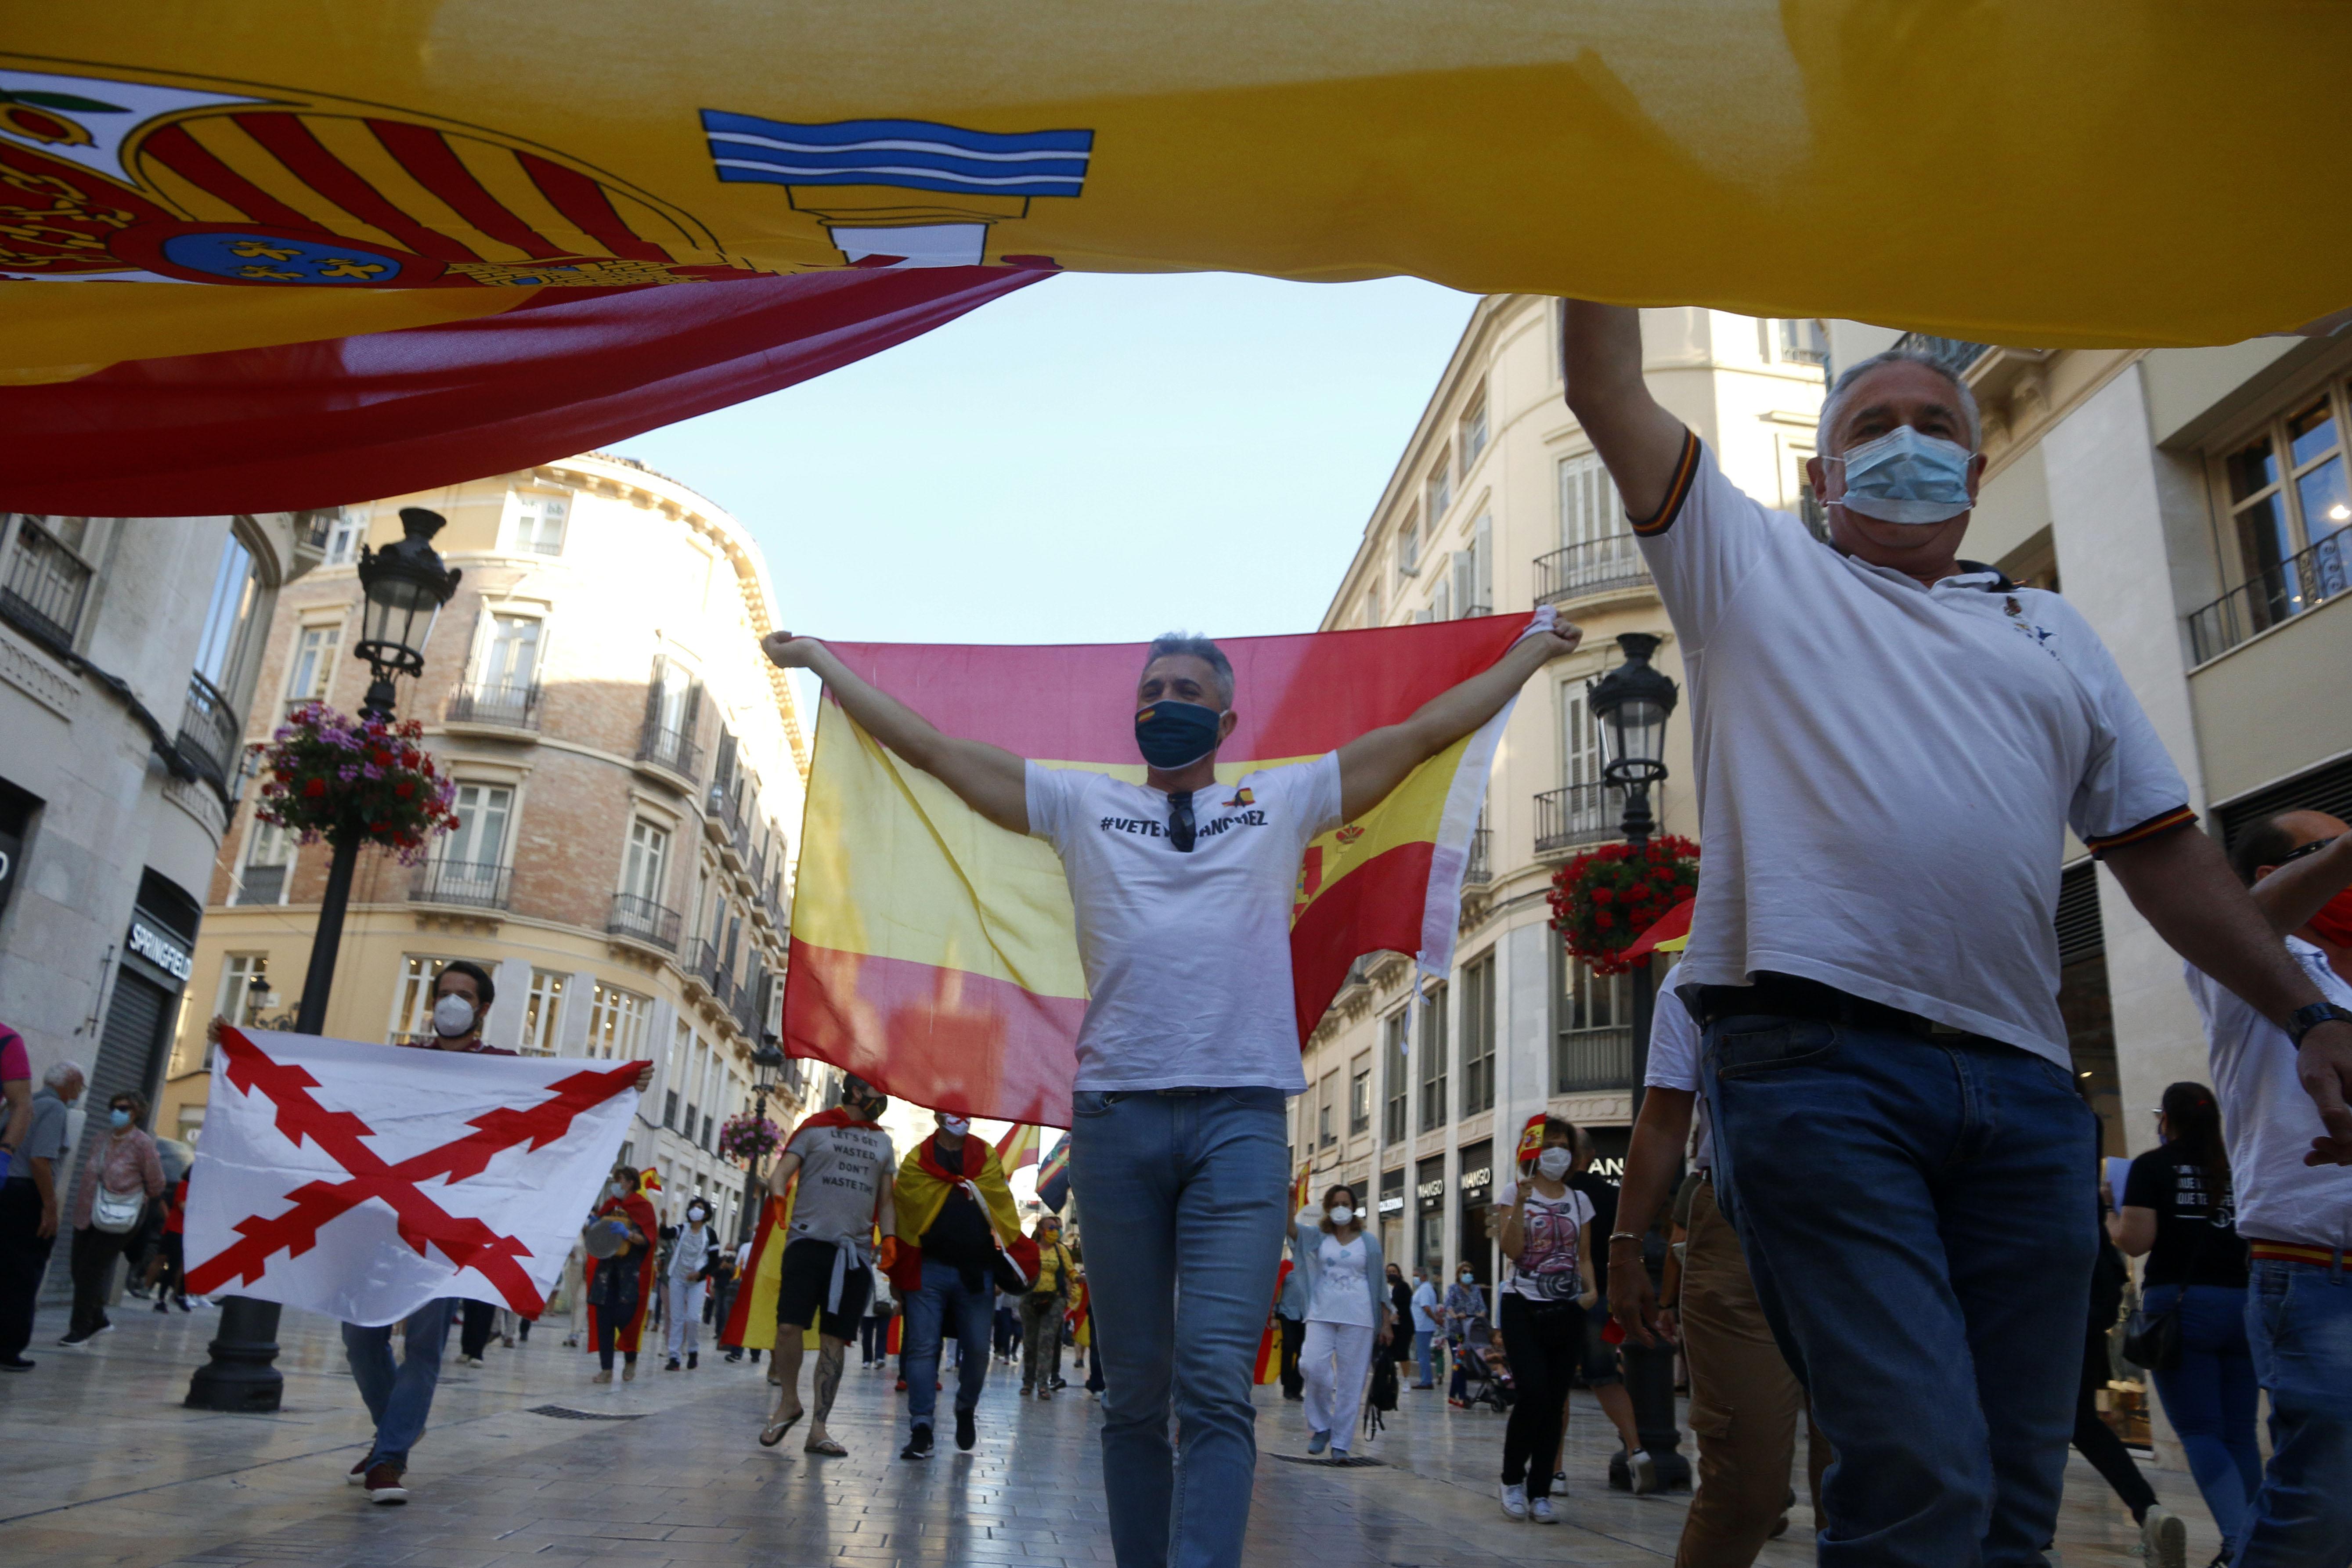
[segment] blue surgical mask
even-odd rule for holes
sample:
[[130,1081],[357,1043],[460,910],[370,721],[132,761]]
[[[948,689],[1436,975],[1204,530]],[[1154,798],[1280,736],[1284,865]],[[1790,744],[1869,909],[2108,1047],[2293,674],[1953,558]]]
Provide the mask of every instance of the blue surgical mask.
[[127,1110],[117,1108],[110,1110],[109,1121],[111,1127],[117,1130],[127,1129],[132,1122],[131,1113]]
[[1881,437],[1853,447],[1832,461],[1844,464],[1845,492],[1833,503],[1880,521],[1919,525],[1940,523],[1969,510],[1974,505],[1968,489],[1968,472],[1974,454],[1955,443],[1923,435],[1911,426],[1902,426]]
[[1164,700],[1144,707],[1135,715],[1135,732],[1139,752],[1150,765],[1168,772],[1192,764],[1213,752],[1218,745],[1222,711],[1197,704]]

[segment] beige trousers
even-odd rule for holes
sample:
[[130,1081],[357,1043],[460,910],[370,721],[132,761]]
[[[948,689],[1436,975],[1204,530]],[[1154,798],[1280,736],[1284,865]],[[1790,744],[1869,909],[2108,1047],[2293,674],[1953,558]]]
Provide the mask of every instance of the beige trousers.
[[1787,1506],[1797,1423],[1806,1421],[1811,1489],[1817,1520],[1822,1476],[1832,1458],[1828,1442],[1810,1419],[1805,1394],[1784,1360],[1765,1319],[1735,1231],[1717,1206],[1711,1184],[1700,1184],[1693,1195],[1683,1277],[1680,1319],[1690,1382],[1689,1418],[1698,1447],[1696,1489],[1678,1547],[1676,1568],[1749,1568]]

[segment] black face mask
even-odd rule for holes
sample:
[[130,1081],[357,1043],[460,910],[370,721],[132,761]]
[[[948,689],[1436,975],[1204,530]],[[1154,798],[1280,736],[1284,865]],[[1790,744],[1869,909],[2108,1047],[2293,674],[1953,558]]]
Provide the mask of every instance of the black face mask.
[[1150,765],[1165,771],[1184,767],[1208,755],[1218,747],[1222,711],[1201,705],[1164,700],[1144,707],[1135,715],[1135,732],[1139,752]]

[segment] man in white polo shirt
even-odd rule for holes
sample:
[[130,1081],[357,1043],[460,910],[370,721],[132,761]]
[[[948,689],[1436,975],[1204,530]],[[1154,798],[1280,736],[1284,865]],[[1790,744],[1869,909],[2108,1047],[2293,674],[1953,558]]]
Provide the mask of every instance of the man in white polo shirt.
[[[2230,1160],[2238,1229],[2252,1251],[2247,1326],[2258,1380],[2271,1397],[2273,1453],[2233,1561],[2241,1568],[2336,1568],[2352,1560],[2352,1170],[2333,1161],[2331,1137],[2297,1078],[2297,1055],[2284,1030],[2192,965],[2188,979],[2204,1018]],[[2352,1010],[2352,833],[2341,820],[2316,811],[2294,811],[2263,819],[2242,830],[2231,858],[2297,963],[2332,1005]]]
[[[1829,510],[1829,544],[1736,489],[1700,441],[1648,393],[1637,311],[1571,301],[1564,311],[1567,399],[1617,483],[1674,626],[1691,682],[1705,874],[1677,989],[1701,1022],[1718,1204],[1727,1203],[1778,1336],[1838,1455],[1824,1486],[1823,1564],[2040,1564],[2053,1534],[2073,1416],[2094,1237],[2084,1223],[2095,1152],[2092,1115],[2073,1090],[2052,921],[2070,825],[2169,944],[2281,1023],[2319,998],[2194,818],[2184,784],[2099,639],[2065,602],[1957,559],[1984,464],[1974,401],[1959,380],[1922,354],[1883,354],[1845,371],[1824,402],[1811,482]],[[2343,1157],[2352,1158],[2352,1025],[2305,1021],[2305,1079]]]
[[[1088,770],[1046,768],[987,743],[949,736],[851,671],[819,642],[776,632],[762,646],[776,664],[809,668],[862,729],[1002,827],[1045,838],[1059,854],[1070,887],[1089,1000],[1077,1043],[1071,1177],[1087,1215],[1087,1276],[1106,1381],[1102,1447],[1109,1527],[1118,1568],[1232,1568],[1240,1562],[1255,1464],[1251,1376],[1289,1214],[1285,1096],[1304,1091],[1287,936],[1301,856],[1315,835],[1369,811],[1421,763],[1486,723],[1545,662],[1574,649],[1580,634],[1541,618],[1489,669],[1435,697],[1402,723],[1376,729],[1313,761],[1260,770],[1220,787],[1214,760],[1237,723],[1233,666],[1211,640],[1171,633],[1151,644],[1135,692],[1134,728],[1147,778],[1139,784]],[[1171,1403],[1181,1431],[1181,1484],[1171,1436]]]

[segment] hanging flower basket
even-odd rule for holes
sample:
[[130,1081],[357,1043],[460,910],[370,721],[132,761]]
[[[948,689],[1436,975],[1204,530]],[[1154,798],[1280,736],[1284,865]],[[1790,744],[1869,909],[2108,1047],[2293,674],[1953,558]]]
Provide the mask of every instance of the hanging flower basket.
[[718,1150],[722,1158],[741,1161],[748,1168],[765,1159],[779,1147],[782,1140],[782,1131],[773,1121],[745,1112],[730,1118],[723,1123],[719,1135]]
[[1643,931],[1696,892],[1698,874],[1698,845],[1678,836],[1662,836],[1639,851],[1625,844],[1610,844],[1569,860],[1555,873],[1548,899],[1553,912],[1552,928],[1560,932],[1569,955],[1588,964],[1597,975],[1617,974],[1634,967],[1622,954]]
[[440,773],[422,743],[423,727],[414,720],[389,724],[377,720],[348,718],[315,701],[297,710],[256,752],[267,778],[260,787],[256,817],[292,831],[304,845],[317,842],[373,844],[395,852],[405,864],[420,862],[430,837],[456,827],[455,783]]

